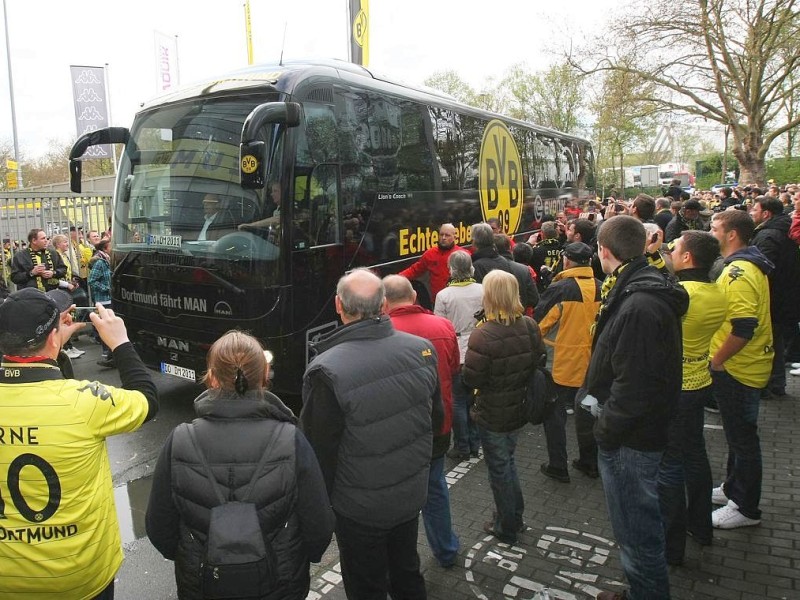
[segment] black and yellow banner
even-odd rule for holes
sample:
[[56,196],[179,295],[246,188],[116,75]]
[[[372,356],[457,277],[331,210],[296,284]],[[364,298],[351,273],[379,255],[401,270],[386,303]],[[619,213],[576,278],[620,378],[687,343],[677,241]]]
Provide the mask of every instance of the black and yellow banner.
[[350,26],[349,37],[349,55],[350,62],[367,67],[369,63],[369,0],[349,0],[349,22]]

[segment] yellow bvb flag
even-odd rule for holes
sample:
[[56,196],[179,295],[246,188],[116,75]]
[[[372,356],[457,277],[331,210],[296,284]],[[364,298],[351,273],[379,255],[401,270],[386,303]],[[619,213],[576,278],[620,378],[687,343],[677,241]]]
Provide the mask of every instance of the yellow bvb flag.
[[348,0],[349,15],[349,61],[367,67],[369,63],[369,0]]

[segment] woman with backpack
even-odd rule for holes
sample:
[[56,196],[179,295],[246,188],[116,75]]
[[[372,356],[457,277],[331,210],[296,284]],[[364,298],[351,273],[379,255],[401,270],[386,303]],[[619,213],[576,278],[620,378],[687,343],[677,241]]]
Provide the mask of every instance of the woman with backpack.
[[309,563],[319,561],[330,542],[334,526],[334,517],[317,460],[303,433],[295,427],[296,418],[278,397],[267,391],[269,364],[259,341],[242,331],[229,331],[212,345],[207,358],[208,369],[204,381],[208,389],[195,400],[196,420],[179,426],[168,435],[156,466],[146,517],[147,537],[165,558],[174,560],[178,597],[182,599],[216,598],[305,599],[310,587]]

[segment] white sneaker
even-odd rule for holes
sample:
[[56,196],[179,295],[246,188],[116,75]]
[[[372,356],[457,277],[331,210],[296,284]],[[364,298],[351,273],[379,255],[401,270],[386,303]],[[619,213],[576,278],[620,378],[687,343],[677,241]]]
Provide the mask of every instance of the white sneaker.
[[790,374],[794,376],[800,376],[800,367],[799,367],[789,371]]
[[790,364],[790,368],[793,369],[800,369],[800,362],[795,362]]
[[71,348],[71,349],[64,350],[65,354],[71,359],[73,359],[80,358],[84,353],[85,352],[75,348]]
[[729,504],[729,499],[724,493],[722,485],[719,486],[712,489],[712,499],[711,497],[712,504],[717,505],[723,506]]
[[574,409],[570,408],[567,408],[565,412],[566,412],[567,415],[573,415],[574,413]]
[[741,527],[760,525],[760,519],[752,519],[741,514],[735,504],[729,502],[729,504],[712,512],[712,523],[713,527],[723,529],[731,529]]

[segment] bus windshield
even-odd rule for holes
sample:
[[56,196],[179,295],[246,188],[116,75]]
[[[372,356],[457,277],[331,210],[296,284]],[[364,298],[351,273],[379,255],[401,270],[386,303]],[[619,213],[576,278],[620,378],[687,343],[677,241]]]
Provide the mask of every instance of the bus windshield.
[[262,102],[278,100],[278,93],[267,97],[226,99],[200,99],[164,107],[140,115],[134,125],[120,165],[113,231],[115,251],[170,252],[209,259],[233,260],[248,270],[264,274],[266,262],[271,262],[277,271],[281,242],[280,203],[280,185],[269,177],[269,173],[279,173],[283,130],[272,124],[266,125],[260,135],[273,158],[268,166],[268,185],[262,190],[244,190],[239,183],[239,142],[244,121],[253,108]]

